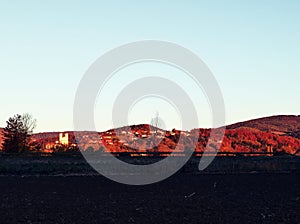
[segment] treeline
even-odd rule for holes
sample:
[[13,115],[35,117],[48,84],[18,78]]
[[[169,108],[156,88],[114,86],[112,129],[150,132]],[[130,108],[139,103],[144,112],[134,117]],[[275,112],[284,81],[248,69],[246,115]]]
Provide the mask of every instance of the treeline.
[[[40,151],[45,150],[45,144],[42,142],[58,142],[51,146],[51,152],[78,152],[79,148],[85,151],[91,151],[122,153],[133,153],[137,152],[142,153],[170,153],[175,152],[182,153],[188,150],[194,151],[197,153],[202,153],[209,148],[213,153],[219,143],[215,142],[210,143],[210,147],[207,146],[211,131],[210,129],[194,129],[188,132],[181,131],[174,129],[171,131],[157,130],[153,133],[153,128],[149,125],[135,125],[99,133],[91,132],[80,132],[75,135],[74,132],[69,132],[69,144],[65,145],[61,144],[57,141],[58,134],[45,134],[41,133],[39,138],[34,138],[34,141],[31,140],[32,133],[36,125],[36,121],[31,115],[27,114],[20,115],[16,114],[7,121],[7,125],[4,129],[4,142],[3,151],[10,153],[19,153],[31,151]],[[300,155],[300,139],[295,136],[282,135],[263,131],[247,127],[238,127],[240,128],[226,130],[219,152],[222,153],[232,153],[259,154],[266,153],[274,155],[281,155],[285,154],[294,155]]]

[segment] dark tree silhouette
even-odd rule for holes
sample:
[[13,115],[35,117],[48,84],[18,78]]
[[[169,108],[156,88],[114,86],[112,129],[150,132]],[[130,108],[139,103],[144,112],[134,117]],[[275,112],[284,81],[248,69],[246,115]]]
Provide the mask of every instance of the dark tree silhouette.
[[28,114],[21,115],[17,114],[12,117],[11,116],[7,122],[6,121],[7,125],[4,129],[4,151],[7,152],[11,153],[24,152],[29,149],[29,145],[28,144],[30,136],[32,133],[36,125],[36,120],[32,118],[32,116]]

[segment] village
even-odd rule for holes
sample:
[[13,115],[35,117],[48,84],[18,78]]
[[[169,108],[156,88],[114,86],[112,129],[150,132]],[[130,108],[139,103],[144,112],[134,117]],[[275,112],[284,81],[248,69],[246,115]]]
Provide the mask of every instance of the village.
[[[78,151],[80,149],[84,151],[100,151],[104,152],[105,148],[112,152],[126,152],[139,150],[141,152],[146,152],[152,148],[163,142],[165,143],[166,139],[173,138],[177,138],[181,135],[186,137],[190,135],[190,133],[185,131],[179,131],[175,129],[171,131],[166,131],[147,125],[135,125],[116,129],[112,129],[104,132],[96,132],[86,131],[76,132],[72,131],[60,132],[48,132],[33,134],[31,137],[30,142],[32,146],[32,150],[47,153],[52,153],[58,151],[62,152],[71,151]],[[173,150],[166,149],[167,153],[168,152]],[[171,149],[174,149],[174,145]]]

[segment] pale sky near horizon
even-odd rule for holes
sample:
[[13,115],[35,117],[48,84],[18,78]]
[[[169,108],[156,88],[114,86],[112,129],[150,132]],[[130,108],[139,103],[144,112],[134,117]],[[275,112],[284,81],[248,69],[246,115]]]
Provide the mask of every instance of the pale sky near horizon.
[[[14,114],[30,112],[38,121],[36,132],[73,130],[73,106],[76,89],[84,73],[95,60],[106,52],[121,45],[135,41],[152,39],[172,42],[180,45],[196,53],[208,66],[216,78],[222,91],[225,103],[227,124],[259,117],[280,114],[300,114],[299,98],[300,66],[299,62],[300,56],[300,1],[274,1],[268,0],[242,1],[38,1],[0,1],[0,74],[1,82],[0,92],[1,96],[0,127],[4,127],[7,119]],[[123,74],[137,73],[142,76],[146,74],[161,74],[182,84],[193,98],[199,111],[199,127],[210,127],[209,109],[202,92],[198,92],[189,81],[182,81],[183,74],[170,68],[159,67],[149,64],[145,67],[137,67],[125,70]],[[165,122],[166,128],[179,127],[180,120],[176,115],[176,111],[160,99],[149,99],[136,104],[129,115],[129,123],[148,123],[157,110]],[[111,121],[107,118],[95,117],[98,130],[110,129]],[[107,94],[126,83],[126,74],[123,78],[112,80],[111,89],[107,89]],[[106,109],[97,104],[94,111],[109,113]]]

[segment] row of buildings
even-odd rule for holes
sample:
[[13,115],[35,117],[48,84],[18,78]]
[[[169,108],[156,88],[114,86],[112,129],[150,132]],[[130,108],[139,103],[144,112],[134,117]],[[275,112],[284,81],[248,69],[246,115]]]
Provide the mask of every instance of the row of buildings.
[[174,129],[171,131],[166,131],[159,129],[151,129],[146,125],[138,125],[130,127],[126,127],[113,130],[109,130],[104,132],[90,132],[86,131],[78,132],[51,132],[34,134],[31,138],[31,143],[39,145],[40,150],[47,152],[53,151],[53,149],[63,146],[73,148],[78,146],[82,149],[92,148],[95,150],[108,146],[122,147],[120,146],[128,147],[132,146],[136,141],[140,144],[143,139],[155,140],[155,142],[160,142],[166,137],[170,137],[182,134],[188,137],[189,133],[187,132],[181,132]]

